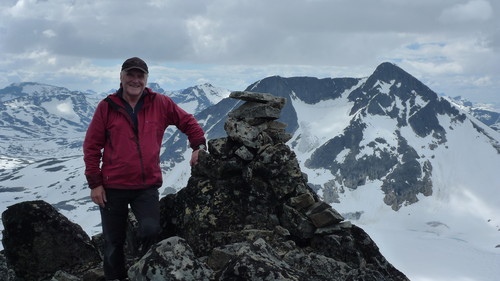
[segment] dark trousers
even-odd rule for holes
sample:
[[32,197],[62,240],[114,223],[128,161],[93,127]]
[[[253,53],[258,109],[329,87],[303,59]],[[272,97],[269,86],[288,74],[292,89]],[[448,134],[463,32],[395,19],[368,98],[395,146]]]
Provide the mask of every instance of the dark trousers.
[[107,201],[104,208],[100,208],[104,241],[104,272],[107,280],[118,279],[122,279],[127,277],[127,271],[125,263],[124,244],[125,246],[128,218],[129,204],[138,222],[138,237],[142,244],[143,254],[155,243],[156,243],[160,229],[159,216],[159,192],[157,188],[151,188],[147,189],[130,190],[114,189],[105,189]]

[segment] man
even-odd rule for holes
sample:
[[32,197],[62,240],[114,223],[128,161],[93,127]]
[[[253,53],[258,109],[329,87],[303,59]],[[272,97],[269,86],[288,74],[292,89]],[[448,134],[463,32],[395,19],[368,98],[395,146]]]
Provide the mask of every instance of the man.
[[159,220],[159,194],[158,189],[162,184],[162,174],[159,164],[159,157],[164,131],[170,125],[174,125],[187,135],[193,151],[190,164],[197,164],[199,149],[205,149],[206,140],[202,129],[195,118],[180,108],[168,97],[154,92],[146,86],[149,72],[147,64],[141,58],[133,57],[123,63],[120,75],[120,89],[99,103],[87,131],[83,145],[86,177],[90,188],[92,201],[100,206],[104,243],[104,272],[107,280],[127,280],[127,272],[125,264],[124,249],[129,204],[139,223],[138,235],[142,242],[144,251],[155,242],[160,229]]

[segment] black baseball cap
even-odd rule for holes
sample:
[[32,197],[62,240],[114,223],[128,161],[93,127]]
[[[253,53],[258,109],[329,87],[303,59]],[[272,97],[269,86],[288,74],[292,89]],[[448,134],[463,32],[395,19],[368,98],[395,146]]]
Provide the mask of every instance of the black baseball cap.
[[141,59],[137,57],[133,57],[128,59],[122,64],[122,71],[127,71],[133,69],[138,69],[142,71],[147,74],[148,74],[148,67],[146,63]]

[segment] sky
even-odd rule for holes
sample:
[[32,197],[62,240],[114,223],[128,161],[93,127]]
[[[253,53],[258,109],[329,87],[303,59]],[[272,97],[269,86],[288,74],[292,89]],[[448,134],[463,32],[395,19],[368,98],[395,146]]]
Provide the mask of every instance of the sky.
[[322,78],[351,77],[360,78],[369,76],[382,62],[392,62],[419,79],[437,93],[453,97],[461,96],[475,102],[500,103],[500,1],[492,0],[228,0],[147,0],[141,1],[107,0],[1,0],[0,5],[0,88],[19,82],[37,82],[65,87],[71,90],[91,90],[103,93],[119,86],[119,72],[124,59],[135,56],[143,58],[148,64],[150,71],[149,82],[157,82],[165,90],[177,90],[204,83],[232,90],[243,90],[252,83],[269,76],[279,75],[283,77],[308,76]]

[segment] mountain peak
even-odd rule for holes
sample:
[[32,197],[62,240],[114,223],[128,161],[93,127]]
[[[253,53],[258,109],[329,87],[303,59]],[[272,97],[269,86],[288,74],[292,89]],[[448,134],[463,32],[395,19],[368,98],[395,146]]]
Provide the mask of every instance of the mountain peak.
[[411,75],[395,64],[388,62],[384,62],[379,65],[374,72],[371,77],[384,82],[389,83],[394,80],[400,82],[412,82],[412,84],[418,81],[416,78]]
[[383,62],[376,68],[375,72],[380,70],[393,71],[397,70],[398,71],[404,71],[394,63],[388,62]]
[[[387,105],[397,97],[403,101],[414,100],[417,96],[427,102],[437,100],[438,98],[437,94],[416,78],[399,67],[396,64],[385,62],[378,66],[372,75],[368,77],[363,86],[351,92],[349,96],[349,101],[355,101],[356,103],[351,113],[355,112],[362,107],[366,106],[370,100],[376,97],[378,99],[384,98],[387,101],[381,103]],[[386,96],[385,97],[381,97],[380,93]]]
[[147,87],[151,89],[155,92],[162,93],[162,94],[165,93],[165,90],[162,88],[161,87],[158,83],[156,83],[152,82],[154,83],[149,83],[148,82]]

